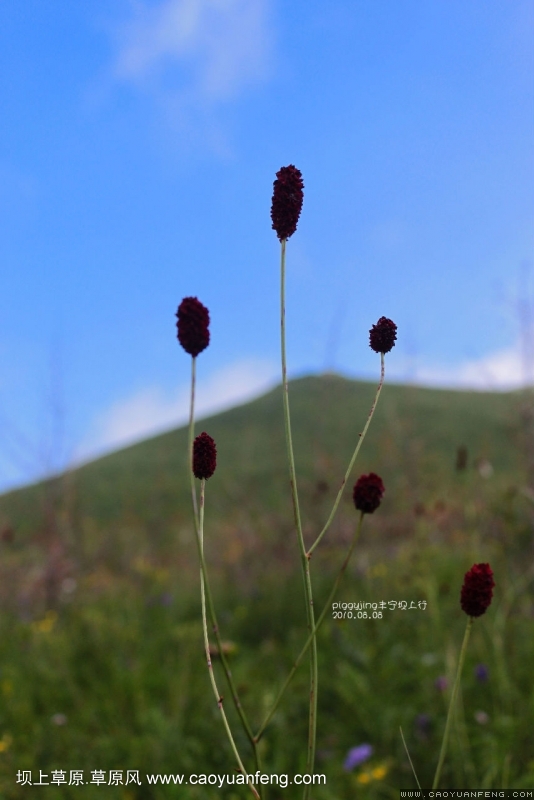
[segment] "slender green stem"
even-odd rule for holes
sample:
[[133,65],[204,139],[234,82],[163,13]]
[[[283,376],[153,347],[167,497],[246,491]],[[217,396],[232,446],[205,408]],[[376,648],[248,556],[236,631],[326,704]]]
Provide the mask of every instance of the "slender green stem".
[[[284,419],[285,431],[290,477],[291,492],[295,523],[298,536],[301,553],[306,555],[302,532],[302,528],[296,481],[296,476],[292,441],[287,373],[286,351],[285,318],[285,262],[286,240],[282,238],[281,243],[281,350],[283,397]],[[309,611],[308,603],[307,607]]]
[[[257,770],[261,771],[261,766],[257,743],[254,739],[252,730],[240,701],[233,679],[229,664],[224,653],[217,619],[206,568],[204,562],[204,575],[201,569],[201,582],[202,592],[206,594],[212,626],[224,672],[232,695],[233,701],[253,750]],[[196,358],[192,357],[192,364],[190,408],[189,423],[189,471],[191,478],[191,487],[194,513],[197,536],[199,535],[199,523],[196,488],[192,465],[194,430],[194,415]],[[203,549],[200,556],[202,564],[203,556]]]
[[402,727],[400,727],[400,732],[401,736],[407,756],[419,790],[421,798],[423,797],[423,792],[420,785],[413,763],[408,750],[405,739],[403,734]]
[[209,675],[214,694],[220,711],[225,729],[241,773],[246,777],[247,783],[250,787],[255,797],[260,800],[260,797],[253,784],[248,782],[248,775],[242,762],[230,729],[223,705],[223,698],[218,689],[216,682],[211,658],[209,641],[207,627],[205,587],[207,583],[207,575],[203,549],[204,504],[205,494],[205,478],[201,482],[200,504],[199,523],[197,539],[201,564],[201,572],[200,576],[202,609],[202,618],[205,652]]
[[199,519],[196,488],[193,470],[193,452],[194,430],[194,412],[195,396],[196,374],[196,357],[192,356],[191,388],[190,403],[189,428],[188,453],[188,465],[190,477],[192,497],[193,509],[195,524],[198,536]]
[[330,526],[337,510],[347,481],[349,477],[353,467],[375,411],[384,381],[385,370],[384,363],[384,353],[381,353],[381,374],[375,397],[368,416],[364,429],[359,435],[359,439],[356,447],[338,492],[334,505],[326,523],[319,535],[307,553],[308,560],[310,558]]
[[[249,721],[241,704],[237,690],[234,683],[232,673],[228,662],[225,656],[217,619],[209,580],[203,552],[200,557],[203,565],[203,573],[202,577],[209,611],[212,623],[212,629],[216,639],[219,654],[235,707],[237,711],[246,734],[253,750],[256,767],[257,771],[262,771],[257,741],[253,734]],[[261,796],[263,787],[260,785],[260,794]]]
[[308,637],[283,685],[280,690],[268,714],[258,731],[255,737],[256,741],[259,741],[276,710],[285,691],[293,678],[298,667],[322,624],[327,612],[331,607],[332,601],[343,577],[361,530],[363,519],[363,512],[361,512],[356,531],[349,549],[333,587],[314,628]]
[[432,787],[432,792],[437,789],[446,752],[455,705],[464,661],[471,629],[474,619],[473,617],[469,617],[467,624],[461,649],[454,683],[451,694],[444,734],[438,763]]
[[[219,654],[235,707],[239,716],[246,734],[252,747],[257,771],[262,771],[257,741],[253,734],[249,721],[241,704],[237,690],[235,685],[230,667],[225,655],[217,619],[206,566],[204,558],[202,553],[201,558],[204,564],[204,568],[203,579],[208,608],[212,623],[212,629],[216,639]],[[263,787],[260,785],[260,794],[261,796]]]
[[[318,671],[317,658],[317,645],[315,635],[315,625],[312,588],[309,562],[303,537],[298,497],[291,431],[287,375],[285,333],[285,262],[286,240],[282,238],[281,243],[281,350],[285,431],[289,465],[291,492],[296,526],[301,558],[307,614],[307,621],[312,643],[310,654],[310,700],[307,763],[307,772],[312,776],[314,770],[316,739]],[[310,792],[310,785],[306,785],[304,790],[303,799],[307,800]]]

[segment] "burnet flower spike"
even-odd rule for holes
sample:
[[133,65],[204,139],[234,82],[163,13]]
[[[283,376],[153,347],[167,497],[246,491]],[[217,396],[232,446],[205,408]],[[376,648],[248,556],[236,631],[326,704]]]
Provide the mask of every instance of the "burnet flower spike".
[[360,476],[354,486],[353,493],[353,498],[356,509],[368,514],[373,513],[380,505],[385,489],[382,479],[375,473]]
[[210,318],[208,309],[195,297],[186,297],[181,302],[176,313],[177,321],[177,337],[184,350],[193,357],[197,356],[209,345],[210,339],[209,324]]
[[385,354],[391,351],[395,343],[397,335],[397,326],[392,320],[382,316],[375,325],[373,325],[370,331],[370,347],[377,353]]
[[478,617],[485,613],[491,603],[493,592],[495,585],[493,578],[493,573],[488,563],[475,564],[465,575],[460,598],[461,609],[469,616],[473,618]]
[[272,227],[276,232],[280,241],[290,238],[296,230],[303,203],[303,188],[302,173],[293,164],[280,169],[276,174],[276,179],[273,185],[273,192],[271,212]]
[[437,789],[446,752],[453,714],[459,687],[461,675],[471,628],[476,618],[482,616],[490,606],[495,585],[493,573],[489,563],[479,563],[473,565],[471,569],[465,573],[460,596],[461,609],[469,616],[460,653],[454,684],[452,690],[441,750],[432,788],[433,792]]
[[216,446],[214,440],[206,432],[202,432],[194,441],[193,448],[193,472],[196,478],[202,480],[207,480],[214,474],[216,467]]

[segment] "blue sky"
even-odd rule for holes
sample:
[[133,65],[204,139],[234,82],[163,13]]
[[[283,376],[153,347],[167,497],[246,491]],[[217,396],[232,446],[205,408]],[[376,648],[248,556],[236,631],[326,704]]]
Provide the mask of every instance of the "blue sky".
[[212,344],[199,358],[199,412],[205,414],[257,395],[277,382],[279,371],[279,244],[270,222],[271,185],[279,168],[292,162],[302,171],[305,187],[303,213],[287,254],[288,357],[291,376],[332,369],[352,377],[378,378],[379,358],[368,348],[368,328],[384,314],[398,323],[398,344],[386,359],[389,379],[430,385],[487,388],[515,387],[534,378],[531,314],[534,279],[534,0],[219,0],[25,0],[0,3],[0,286],[0,491],[184,422],[187,412],[190,360],[177,344],[174,314],[183,296],[196,295],[211,311]]

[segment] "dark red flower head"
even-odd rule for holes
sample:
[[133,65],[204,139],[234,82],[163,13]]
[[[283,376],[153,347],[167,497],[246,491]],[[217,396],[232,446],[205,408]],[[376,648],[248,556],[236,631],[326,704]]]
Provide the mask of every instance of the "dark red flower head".
[[386,353],[390,351],[395,344],[397,333],[397,326],[393,321],[385,317],[381,317],[375,325],[373,325],[370,331],[370,346],[376,353]]
[[179,305],[176,315],[178,319],[177,324],[178,331],[177,336],[180,343],[186,352],[195,357],[207,347],[210,340],[209,325],[210,319],[208,309],[195,297],[185,297]]
[[385,489],[382,479],[376,473],[371,473],[368,475],[362,475],[357,481],[353,490],[353,498],[356,509],[369,514],[374,512],[380,505]]
[[201,479],[208,479],[214,474],[216,467],[216,448],[214,440],[205,432],[203,432],[195,438],[193,445],[193,472],[196,478]]
[[303,203],[303,188],[302,173],[293,164],[280,169],[276,174],[277,178],[274,182],[271,213],[272,227],[276,232],[279,240],[288,239],[296,230]]
[[462,610],[470,617],[479,617],[485,612],[491,603],[495,584],[493,578],[493,573],[488,563],[473,564],[475,565],[464,575],[464,581],[461,592],[461,597],[460,601]]

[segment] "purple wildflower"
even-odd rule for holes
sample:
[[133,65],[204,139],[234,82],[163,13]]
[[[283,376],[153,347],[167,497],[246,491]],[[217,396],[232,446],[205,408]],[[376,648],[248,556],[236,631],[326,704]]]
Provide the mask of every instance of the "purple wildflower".
[[350,749],[347,754],[344,764],[344,768],[346,771],[350,771],[371,757],[374,751],[373,747],[369,744],[366,743]]
[[476,678],[479,682],[483,683],[487,681],[489,676],[489,671],[487,665],[480,663],[475,666],[474,673]]
[[432,725],[432,719],[429,715],[425,713],[421,713],[416,716],[415,721],[415,728],[416,732],[420,738],[425,739],[427,738],[430,732]]

